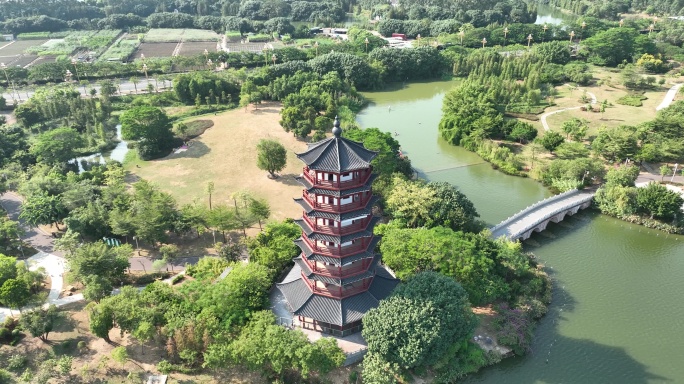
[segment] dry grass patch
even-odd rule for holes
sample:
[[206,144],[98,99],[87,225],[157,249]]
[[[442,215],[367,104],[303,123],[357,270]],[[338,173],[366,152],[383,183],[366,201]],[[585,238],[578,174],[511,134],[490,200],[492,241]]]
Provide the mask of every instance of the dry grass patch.
[[[301,209],[291,199],[301,195],[301,186],[292,178],[301,173],[303,164],[296,158],[295,152],[301,152],[306,149],[306,144],[284,131],[278,122],[280,118],[279,113],[281,106],[277,103],[265,103],[256,110],[237,109],[214,116],[204,116],[200,119],[213,121],[214,125],[193,141],[188,150],[162,159],[146,162],[137,160],[128,162],[127,167],[134,179],[139,178],[151,181],[163,190],[172,194],[180,204],[191,203],[194,199],[207,200],[205,189],[208,182],[215,182],[215,191],[212,198],[214,204],[226,203],[232,205],[231,194],[237,191],[247,191],[268,201],[272,210],[272,218],[281,219],[301,215]],[[274,139],[282,143],[288,151],[287,165],[278,179],[272,180],[267,177],[268,173],[257,168],[256,163],[256,144],[263,138]],[[196,117],[185,122],[189,125]]]

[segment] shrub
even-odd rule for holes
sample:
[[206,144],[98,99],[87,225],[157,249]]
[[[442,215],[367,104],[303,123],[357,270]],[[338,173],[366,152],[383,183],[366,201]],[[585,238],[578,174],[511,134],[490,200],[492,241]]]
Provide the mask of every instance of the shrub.
[[10,338],[11,332],[10,330],[4,327],[0,328],[0,341],[6,340]]
[[628,94],[618,99],[616,102],[618,104],[636,107],[640,107],[644,104],[643,103],[642,101],[647,99],[648,98],[643,95],[639,94]]
[[21,354],[13,354],[8,358],[7,363],[7,368],[13,371],[16,371],[26,366],[27,360],[26,356],[25,356]]
[[248,37],[248,41],[251,42],[267,42],[272,40],[272,38],[270,35],[264,34],[259,34],[255,35],[252,35]]
[[174,276],[171,281],[171,284],[174,285],[182,281],[182,279],[183,281],[185,276],[183,274],[179,274],[179,275]]

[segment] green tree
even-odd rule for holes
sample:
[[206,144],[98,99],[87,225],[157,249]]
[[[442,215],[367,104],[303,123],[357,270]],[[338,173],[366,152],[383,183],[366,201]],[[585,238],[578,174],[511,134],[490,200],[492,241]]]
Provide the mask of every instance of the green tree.
[[130,266],[128,260],[129,256],[133,253],[132,247],[128,244],[112,248],[101,242],[87,243],[78,248],[75,252],[67,257],[71,278],[75,281],[87,283],[90,276],[97,276],[105,279],[111,283],[120,281],[124,277],[126,269]]
[[158,108],[149,106],[138,106],[127,110],[121,114],[119,120],[122,126],[122,137],[127,140],[139,140],[138,145],[138,150],[144,160],[146,160],[163,155],[173,147],[173,134],[171,130],[172,126],[170,120],[164,111]]
[[441,226],[448,227],[456,231],[473,232],[478,232],[482,225],[476,219],[479,215],[476,209],[470,200],[461,192],[456,189],[452,184],[445,182],[430,182],[425,186],[435,192],[436,201],[430,208],[428,216],[428,227]]
[[659,172],[661,176],[661,182],[663,181],[665,176],[669,175],[670,171],[670,167],[666,164],[664,164],[659,168]]
[[416,300],[399,296],[393,296],[382,301],[378,308],[370,310],[363,318],[364,327],[362,333],[364,338],[368,344],[369,352],[379,354],[384,360],[397,364],[404,369],[409,369],[423,366],[431,348],[441,345],[442,341],[440,335],[444,325],[440,322],[439,310],[430,302],[420,302]]
[[112,358],[117,362],[121,364],[122,364],[122,370],[128,360],[129,356],[125,346],[120,346],[115,348],[114,348],[111,353]]
[[546,149],[551,152],[552,152],[565,141],[563,137],[558,133],[554,131],[548,131],[541,137],[536,140]]
[[25,281],[18,279],[7,279],[0,288],[0,302],[12,309],[19,309],[29,303],[31,296],[30,290],[28,285]]
[[20,325],[34,337],[39,337],[43,342],[48,340],[49,333],[53,330],[55,323],[59,317],[59,313],[57,307],[54,305],[50,305],[47,309],[39,308],[28,311],[23,313],[20,320]]
[[638,150],[638,142],[635,134],[636,128],[628,126],[620,126],[612,128],[600,128],[597,136],[592,143],[592,149],[601,156],[610,161],[623,161],[629,158],[634,158]]
[[109,336],[109,332],[114,326],[114,315],[111,307],[104,304],[92,305],[92,303],[87,306],[89,317],[89,326],[90,330],[94,335],[103,339],[107,342],[111,342]]
[[684,203],[684,199],[676,192],[668,190],[665,186],[654,183],[649,183],[646,187],[637,189],[637,193],[636,200],[639,212],[650,215],[650,217],[665,220],[672,220],[676,215],[681,217],[682,211],[681,207]]
[[78,154],[78,150],[82,148],[85,144],[81,135],[73,128],[58,128],[38,135],[33,145],[31,146],[30,151],[40,161],[53,164],[63,163],[74,158]]
[[395,218],[403,221],[407,227],[413,228],[423,226],[434,218],[430,216],[432,208],[438,201],[437,192],[435,189],[425,188],[423,184],[419,182],[406,180],[401,177],[395,176],[393,180],[394,185],[387,199],[387,207],[393,214]]
[[87,300],[92,301],[99,302],[106,297],[110,296],[112,292],[113,288],[112,282],[109,278],[101,276],[93,275],[85,275],[84,281],[85,287],[83,291],[83,297]]
[[[23,229],[20,227],[19,222],[11,220],[4,216],[0,216],[0,249],[17,249],[21,244],[21,240],[20,238],[24,233]],[[0,278],[0,285],[2,281]]]
[[618,167],[609,169],[606,174],[606,185],[619,185],[625,187],[634,187],[635,182],[639,175],[639,167],[632,165],[621,165]]
[[598,65],[609,66],[616,66],[624,61],[631,61],[636,54],[640,56],[644,53],[656,53],[655,44],[645,36],[640,36],[636,30],[631,28],[610,28],[584,40],[583,39],[581,53],[587,56],[588,61]]
[[162,259],[166,264],[170,264],[172,268],[172,273],[174,268],[173,264],[179,255],[180,251],[178,247],[174,244],[163,244],[159,250],[162,255]]
[[144,343],[153,339],[157,332],[157,331],[153,324],[147,321],[141,321],[133,332],[132,331],[132,336],[140,342],[141,346],[141,354],[144,354]]
[[538,132],[531,124],[523,122],[516,122],[509,136],[511,139],[516,140],[522,143],[533,140],[537,137]]
[[43,193],[31,195],[23,202],[20,217],[33,226],[52,224],[56,224],[67,216],[66,210],[59,196],[50,196],[43,192]]
[[251,215],[257,219],[259,224],[260,230],[263,230],[262,225],[262,221],[268,219],[271,213],[270,208],[267,201],[263,199],[256,199],[252,198],[249,203],[249,210]]
[[278,177],[275,173],[285,169],[287,158],[287,152],[283,145],[274,140],[262,139],[257,145],[257,165],[259,169],[266,170],[272,178]]

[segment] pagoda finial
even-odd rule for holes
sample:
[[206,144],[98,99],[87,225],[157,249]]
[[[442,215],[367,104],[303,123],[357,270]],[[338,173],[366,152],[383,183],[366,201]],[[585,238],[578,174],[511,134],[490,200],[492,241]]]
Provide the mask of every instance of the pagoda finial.
[[338,117],[339,116],[336,116],[334,122],[332,132],[335,137],[340,137],[342,132],[342,130],[340,127],[340,123]]

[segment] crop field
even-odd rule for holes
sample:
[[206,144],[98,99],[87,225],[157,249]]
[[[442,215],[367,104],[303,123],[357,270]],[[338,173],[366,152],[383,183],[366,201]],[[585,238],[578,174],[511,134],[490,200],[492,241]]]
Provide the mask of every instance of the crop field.
[[42,40],[32,40],[16,41],[9,43],[4,42],[0,43],[0,56],[11,56],[20,55],[24,53],[26,49],[32,46],[40,45],[48,41],[48,39],[44,39]]
[[113,44],[98,58],[101,61],[124,61],[130,57],[139,47],[140,43],[136,35],[131,37],[124,38]]
[[70,33],[63,39],[51,39],[39,45],[34,41],[33,46],[27,48],[25,53],[43,55],[69,55],[76,51],[85,51],[90,55],[95,57],[103,53],[105,50],[121,32],[121,30],[101,30],[97,31],[79,31]]
[[142,53],[147,57],[170,57],[175,49],[178,43],[149,43],[145,42],[141,43],[134,55],[135,59],[139,58]]
[[196,29],[177,29],[157,28],[153,28],[146,33],[143,39],[144,43],[164,43],[184,41],[186,42],[191,41],[216,41],[220,39],[219,35],[212,31]]
[[183,42],[180,51],[179,56],[193,56],[198,55],[204,53],[205,48],[209,52],[217,52],[217,42]]

